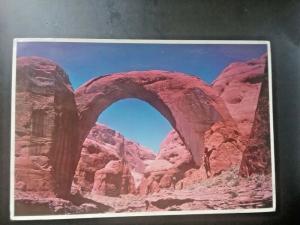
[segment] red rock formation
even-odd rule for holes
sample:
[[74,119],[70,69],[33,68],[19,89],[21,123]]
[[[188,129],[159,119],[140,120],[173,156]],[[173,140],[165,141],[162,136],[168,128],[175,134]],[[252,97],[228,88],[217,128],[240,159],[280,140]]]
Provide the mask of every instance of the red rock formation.
[[[211,208],[215,207],[215,200],[225,199],[224,208],[249,206],[260,207],[262,198],[269,205],[271,197],[269,188],[266,195],[262,190],[272,182],[261,182],[256,188],[254,180],[249,186],[246,180],[239,190],[237,179],[225,175],[240,164],[245,145],[240,134],[247,136],[252,125],[255,110],[254,104],[258,103],[249,144],[244,153],[240,171],[241,175],[246,176],[256,173],[271,173],[270,157],[267,78],[261,72],[261,68],[265,63],[265,57],[243,63],[231,64],[212,85],[221,97],[217,97],[216,92],[196,78],[177,73],[162,71],[150,71],[116,74],[92,80],[76,90],[76,103],[79,109],[80,123],[77,114],[73,92],[67,77],[63,70],[51,61],[35,57],[18,59],[17,66],[16,123],[16,196],[21,209],[28,203],[35,206],[46,205],[54,201],[54,213],[63,211],[65,206],[74,208],[68,201],[51,200],[55,194],[61,197],[68,196],[76,165],[79,159],[74,182],[82,191],[95,199],[110,198],[104,195],[121,197],[116,201],[123,201],[118,210],[129,210],[128,204],[133,207],[138,201],[138,207],[144,207],[142,196],[127,195],[123,200],[123,194],[136,193],[135,180],[142,179],[138,190],[142,194],[148,194],[152,197],[156,195],[158,199],[147,200],[151,206],[161,209],[173,210],[204,207],[203,202]],[[89,131],[99,114],[113,102],[125,97],[135,97],[147,101],[160,111],[179,132],[172,131],[164,141],[157,157],[148,150],[126,139],[118,133],[102,125],[96,125]],[[97,212],[97,206],[79,207],[77,212]],[[32,201],[31,193],[47,197],[42,201]],[[205,187],[198,183],[208,177],[214,182]],[[238,123],[239,129],[235,126],[221,98],[223,98],[232,116]],[[258,191],[259,202],[253,202],[252,193]],[[79,147],[88,132],[89,133],[83,144],[81,155]],[[259,99],[256,95],[264,78]],[[193,191],[206,194],[197,196]],[[104,211],[111,210],[107,205]],[[182,188],[189,191],[179,192]],[[83,133],[76,133],[81,128]],[[129,202],[135,198],[137,202]],[[235,192],[231,193],[231,186]],[[24,197],[23,192],[29,195]],[[224,183],[220,187],[219,182]],[[217,198],[211,201],[211,197]],[[239,196],[240,191],[244,194]]]
[[72,89],[68,77],[63,70],[52,61],[37,57],[23,57],[17,59],[16,108],[15,171],[16,190],[27,191],[41,192],[41,196],[48,196],[56,194],[59,196],[66,196],[70,187],[72,181],[78,149],[78,121],[76,107]]
[[208,178],[207,176],[207,172],[204,167],[203,165],[202,167],[198,168],[192,168],[188,170],[184,173],[183,177],[176,185],[176,189],[178,189],[180,190],[188,187],[194,184],[198,184],[202,181]]
[[190,168],[194,166],[194,164],[191,153],[187,150],[183,142],[176,131],[172,130],[163,141],[161,144],[160,148],[159,153],[156,158],[158,160],[162,160],[160,159],[166,160],[171,163],[173,167],[185,169],[183,168]]
[[240,166],[242,155],[245,146],[242,141],[237,127],[222,122],[218,122],[212,126],[209,130],[205,132],[205,154],[203,158],[203,165],[199,168],[194,164],[190,153],[186,148],[175,130],[171,131],[161,145],[160,151],[156,159],[150,162],[148,167],[146,167],[145,174],[139,189],[141,194],[147,194],[153,192],[157,192],[162,188],[169,188],[171,187],[181,189],[189,185],[200,181],[209,177],[218,175],[223,172]]
[[124,146],[124,150],[125,154],[123,156],[124,160],[127,162],[131,169],[135,170],[136,172],[143,173],[145,167],[144,160],[151,160],[155,158],[155,154],[151,150],[146,148],[139,144],[132,141],[128,140],[122,135],[116,131],[102,124],[96,124],[89,133],[87,138],[88,138],[97,142],[102,146],[108,149],[112,150],[121,157],[120,146],[122,143]]
[[148,165],[145,170],[144,176],[139,187],[139,194],[147,194],[155,192],[159,192],[162,188],[175,188],[177,182],[182,178],[185,171],[195,166],[190,152],[186,148],[178,134],[175,130],[172,130],[167,136],[162,143],[160,147],[160,151],[155,160],[147,161]]
[[[146,166],[145,161],[154,159],[156,155],[148,149],[134,142],[127,140],[119,133],[101,124],[96,124],[91,130],[83,145],[80,159],[75,174],[73,186],[73,192],[80,191],[81,194],[87,194],[91,192],[94,182],[95,172],[103,168],[111,161],[123,159],[127,164],[134,179],[136,186],[138,186],[140,182],[139,180],[143,173]],[[122,142],[124,145],[125,154],[123,156],[120,149]]]
[[196,164],[200,167],[204,149],[203,134],[213,123],[222,120],[231,121],[231,117],[221,99],[216,95],[214,90],[196,77],[189,76],[185,74],[165,71],[133,71],[135,72],[122,73],[99,77],[89,81],[77,89],[75,93],[77,106],[79,111],[80,119],[81,142],[83,141],[94,124],[100,113],[107,107],[115,101],[126,98],[138,98],[149,103],[164,115],[176,129],[185,144],[192,154]]
[[206,151],[203,160],[204,161],[203,165],[208,177],[217,175],[224,171],[234,168],[239,167],[242,158],[242,154],[245,148],[245,146],[241,137],[238,129],[234,126],[230,126],[222,122],[218,122],[211,127],[205,134],[205,145]]
[[87,138],[84,143],[83,146],[80,159],[76,170],[72,187],[73,187],[73,193],[78,191],[83,195],[87,193],[91,192],[94,182],[95,172],[105,167],[108,162],[120,159],[118,154],[113,150],[108,148],[93,140]]
[[172,164],[165,160],[154,160],[152,166],[151,163],[148,170],[146,167],[146,171],[139,187],[139,193],[143,195],[151,193],[158,192],[162,189],[165,188],[171,188],[175,189],[175,186],[181,176],[181,171],[173,166]]
[[156,159],[148,162],[148,166],[146,167],[144,176],[139,187],[139,194],[147,194],[155,192],[159,192],[162,188],[175,188],[177,182],[182,178],[185,171],[195,166],[190,152],[186,148],[178,134],[175,130],[172,130],[167,136],[161,144],[159,153],[156,158]]
[[[23,138],[25,143],[17,141],[17,146],[26,146],[34,144],[37,153],[33,153],[36,157],[44,154],[40,151],[46,151],[46,158],[35,160],[43,167],[49,168],[47,181],[52,182],[51,184],[42,184],[48,189],[54,190],[58,196],[66,197],[69,193],[75,170],[80,157],[80,146],[99,114],[112,103],[122,98],[135,97],[147,101],[160,111],[177,129],[183,141],[192,154],[195,163],[200,165],[203,152],[203,133],[212,123],[224,119],[229,122],[231,118],[222,101],[217,97],[212,89],[197,78],[178,73],[172,73],[164,71],[149,71],[110,75],[94,79],[81,86],[76,92],[76,103],[78,107],[80,122],[79,126],[72,90],[67,76],[59,66],[48,60],[35,57],[18,59],[18,80],[17,91],[27,93],[17,96],[17,123],[25,122],[17,128],[17,134],[23,136],[22,129],[32,128],[29,133],[35,140]],[[131,163],[131,167],[137,168],[137,172],[143,171],[143,164],[129,154],[125,153]],[[24,188],[29,181],[20,182],[23,178],[18,180],[18,187]],[[23,111],[30,114],[23,117],[28,119],[18,119]],[[21,162],[26,164],[26,157],[19,158]],[[48,103],[52,104],[51,113],[47,108]],[[25,104],[22,102],[29,102],[35,99],[32,104]],[[42,139],[39,135],[48,137],[48,139]],[[29,159],[29,168],[33,160]],[[22,177],[21,173],[17,173],[17,177]],[[81,135],[78,139],[78,130]],[[32,121],[27,120],[34,117]],[[38,187],[33,184],[33,188]]]
[[258,101],[258,98],[262,80],[264,76],[264,71],[267,61],[266,62],[267,55],[265,54],[258,59],[254,59],[246,62],[237,62],[231,64],[223,70],[216,80],[212,82],[212,87],[217,91],[219,96],[223,99],[231,115],[236,122],[241,133],[246,136],[250,134]]
[[129,168],[127,164],[124,160],[120,160],[116,161],[111,161],[102,169],[98,170],[95,174],[94,183],[91,195],[97,195],[118,196],[121,194],[135,193],[135,188],[134,181]]
[[251,134],[249,142],[247,148],[244,153],[240,169],[240,175],[244,176],[248,176],[254,173],[259,174],[266,174],[271,173],[271,156],[270,141],[269,104],[268,77],[265,75],[259,97],[258,105],[255,116],[254,123]]

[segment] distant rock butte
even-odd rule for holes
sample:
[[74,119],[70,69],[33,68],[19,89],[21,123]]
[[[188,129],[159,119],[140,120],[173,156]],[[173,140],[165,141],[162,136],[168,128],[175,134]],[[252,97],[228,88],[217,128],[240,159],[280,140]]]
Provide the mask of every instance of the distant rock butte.
[[267,64],[267,54],[263,54],[260,58],[251,60],[244,62],[239,62],[233,63],[226,67],[216,79],[212,83],[212,87],[216,90],[218,94],[224,101],[231,115],[236,122],[241,133],[246,136],[249,136],[250,134],[258,101],[259,92],[260,90],[262,81],[266,75],[265,72],[265,68]]
[[[88,194],[92,191],[94,182],[101,177],[103,184],[101,188],[103,194],[105,194],[104,187],[106,180],[103,174],[108,170],[100,170],[106,167],[109,162],[124,159],[128,168],[125,172],[130,172],[134,182],[133,183],[136,187],[139,185],[141,177],[146,167],[146,161],[155,159],[155,154],[148,149],[132,141],[128,140],[116,131],[102,124],[96,124],[91,130],[83,145],[79,162],[75,174],[73,185],[73,191],[79,191],[83,194]],[[124,155],[120,152],[122,147],[124,150]],[[122,187],[117,187],[116,183],[116,190],[118,190]],[[118,174],[121,178],[124,174]],[[96,171],[98,175],[96,178],[95,176]],[[121,182],[117,183],[121,185]]]

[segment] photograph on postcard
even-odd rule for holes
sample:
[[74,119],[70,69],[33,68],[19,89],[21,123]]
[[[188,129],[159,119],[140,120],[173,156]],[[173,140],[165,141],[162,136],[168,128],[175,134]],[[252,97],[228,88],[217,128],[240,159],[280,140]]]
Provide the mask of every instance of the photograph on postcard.
[[272,109],[272,89],[270,43],[266,41],[180,41],[61,39],[16,39],[14,45],[12,103],[11,174],[11,219],[79,218],[127,216],[135,216],[263,212],[275,211],[275,182]]

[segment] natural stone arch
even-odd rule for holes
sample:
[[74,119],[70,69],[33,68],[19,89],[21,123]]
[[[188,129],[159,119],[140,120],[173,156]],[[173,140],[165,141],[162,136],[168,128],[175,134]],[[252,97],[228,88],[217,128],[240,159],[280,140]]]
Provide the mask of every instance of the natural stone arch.
[[[67,75],[56,63],[44,58],[34,57],[22,57],[17,60],[16,107],[16,124],[15,128],[16,136],[15,182],[25,184],[27,190],[41,192],[45,196],[55,196],[68,198],[73,178],[80,156],[82,144],[100,113],[110,105],[118,100],[126,98],[138,98],[147,102],[153,106],[167,118],[180,135],[186,146],[190,150],[197,165],[200,166],[203,152],[203,134],[214,122],[222,120],[231,122],[232,120],[222,100],[216,96],[214,90],[199,79],[185,74],[165,71],[143,71],[114,74],[96,78],[79,87],[74,93]],[[42,163],[38,168],[37,163]]]
[[232,121],[231,117],[226,108],[222,100],[215,93],[213,89],[202,81],[197,77],[176,72],[160,71],[132,71],[134,72],[120,73],[97,77],[89,81],[78,88],[75,92],[75,96],[79,117],[79,129],[80,143],[82,143],[95,123],[99,115],[109,106],[116,101],[127,98],[137,98],[147,102],[157,109],[160,113],[166,117],[180,136],[188,149],[191,153],[194,161],[197,166],[201,166],[204,149],[204,132],[214,123],[218,121]]

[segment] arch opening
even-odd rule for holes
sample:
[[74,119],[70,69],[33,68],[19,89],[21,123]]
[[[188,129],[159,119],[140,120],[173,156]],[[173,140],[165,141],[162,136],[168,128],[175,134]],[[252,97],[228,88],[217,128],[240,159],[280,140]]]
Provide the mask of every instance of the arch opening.
[[99,77],[91,80],[79,87],[75,92],[75,97],[79,118],[79,148],[77,151],[77,159],[73,166],[73,178],[81,153],[81,149],[87,136],[97,120],[99,115],[112,104],[123,99],[133,98],[141,100],[148,103],[161,113],[170,123],[177,132],[183,143],[192,156],[192,161],[197,167],[201,167],[204,151],[204,133],[215,122],[224,120],[229,122],[231,118],[222,100],[217,96],[213,90],[198,78],[175,72],[163,71],[134,71],[132,72],[115,74]]
[[167,135],[173,128],[170,122],[165,116],[161,114],[158,110],[148,103],[142,100],[134,98],[127,98],[115,102],[105,109],[98,117],[97,122],[106,126],[118,132],[122,135],[127,139],[133,141],[146,147],[152,150],[153,152],[158,153],[160,144]]
[[[118,195],[138,192],[138,189],[144,177],[146,169],[151,163],[155,161],[160,151],[160,146],[166,138],[173,128],[169,120],[155,108],[145,101],[135,98],[126,98],[112,103],[101,112],[95,124],[89,132],[84,142],[81,151],[81,156],[74,175],[72,193],[80,192],[82,194]],[[108,169],[113,163],[116,164],[114,169]],[[112,191],[112,187],[118,190]]]

